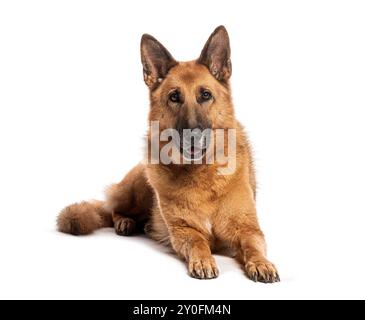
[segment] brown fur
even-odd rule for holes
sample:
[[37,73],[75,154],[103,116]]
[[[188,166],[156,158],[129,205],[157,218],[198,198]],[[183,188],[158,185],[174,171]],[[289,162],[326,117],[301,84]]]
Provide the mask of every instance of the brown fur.
[[[147,222],[145,230],[150,237],[173,248],[175,252],[187,262],[189,274],[202,280],[218,277],[218,269],[211,252],[224,245],[235,251],[238,259],[248,277],[255,281],[270,282],[279,281],[279,276],[273,264],[266,259],[266,247],[264,237],[257,220],[255,204],[256,183],[250,146],[244,130],[235,118],[228,79],[231,73],[231,66],[228,34],[223,27],[218,27],[211,36],[205,46],[199,59],[191,62],[176,62],[168,51],[153,37],[146,35],[142,37],[141,50],[145,81],[150,89],[151,107],[149,117],[149,121],[159,121],[161,130],[174,127],[183,116],[189,127],[195,127],[202,121],[215,129],[236,129],[236,169],[233,175],[218,175],[217,170],[222,164],[179,165],[139,164],[118,184],[112,186],[107,190],[105,203],[98,202],[74,204],[63,210],[58,219],[58,227],[60,231],[73,234],[87,234],[98,228],[114,225],[117,234],[128,235],[133,233],[137,224]],[[168,100],[169,92],[178,87],[184,98],[184,102],[178,106]],[[201,87],[208,88],[215,98],[200,104],[197,98]]]
[[58,228],[60,232],[69,233],[75,235],[84,235],[92,233],[94,230],[105,227],[112,227],[113,225],[110,213],[103,208],[103,202],[99,201],[84,202],[85,201],[80,203],[76,203],[65,208],[61,211],[58,217],[57,222]]

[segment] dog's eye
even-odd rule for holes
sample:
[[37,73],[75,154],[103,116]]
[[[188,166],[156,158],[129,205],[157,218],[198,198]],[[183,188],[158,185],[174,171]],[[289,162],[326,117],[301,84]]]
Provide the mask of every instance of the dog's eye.
[[204,88],[201,92],[201,98],[203,101],[207,101],[211,99],[212,99],[212,95],[210,91],[205,89]]
[[179,103],[181,101],[181,97],[179,91],[176,90],[172,92],[169,95],[169,100],[174,103]]

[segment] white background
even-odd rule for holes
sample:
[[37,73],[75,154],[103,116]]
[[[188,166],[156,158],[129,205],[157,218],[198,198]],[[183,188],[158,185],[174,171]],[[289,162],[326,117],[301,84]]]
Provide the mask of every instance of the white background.
[[[164,1],[14,1],[0,2],[0,298],[55,298],[170,299],[331,298],[365,298],[364,218],[365,156],[364,146],[365,128],[365,6],[363,1]],[[93,235],[79,238],[60,234],[55,231],[55,218],[62,207],[75,201],[102,197],[104,186],[117,181],[141,159],[148,108],[148,93],[143,81],[139,53],[140,36],[146,32],[156,36],[180,61],[197,58],[210,32],[223,23],[230,33],[233,65],[232,87],[237,116],[246,125],[255,149],[259,185],[258,208],[261,224],[267,238],[270,257],[279,269],[283,282],[272,285],[257,284],[248,280],[233,259],[217,256],[221,274],[217,280],[200,281],[189,278],[183,263],[151,240],[141,237],[117,237],[112,229],[99,231]]]

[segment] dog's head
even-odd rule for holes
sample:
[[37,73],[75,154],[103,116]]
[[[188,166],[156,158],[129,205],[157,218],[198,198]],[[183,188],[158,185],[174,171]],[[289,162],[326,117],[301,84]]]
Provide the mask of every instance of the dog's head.
[[[234,116],[229,85],[229,80],[232,70],[231,66],[229,37],[225,28],[221,25],[211,35],[205,45],[198,59],[190,62],[177,62],[164,46],[153,37],[146,34],[142,36],[141,45],[141,52],[144,80],[150,91],[151,107],[149,121],[159,121],[159,130],[174,129],[179,135],[179,145],[181,154],[193,160],[197,154],[204,154],[207,148],[207,138],[202,132],[207,129],[225,129],[234,127]],[[192,130],[194,138],[190,144],[183,145],[185,134],[183,138],[184,129]]]

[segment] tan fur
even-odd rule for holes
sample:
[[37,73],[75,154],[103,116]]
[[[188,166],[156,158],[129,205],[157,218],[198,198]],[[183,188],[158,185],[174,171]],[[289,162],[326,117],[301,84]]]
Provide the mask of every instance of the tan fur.
[[108,211],[103,208],[103,202],[94,200],[90,202],[83,202],[74,204],[67,207],[62,210],[59,215],[57,221],[58,228],[60,232],[68,233],[75,235],[84,235],[92,233],[94,230],[105,227],[112,227],[113,225],[111,217]]
[[[189,120],[189,125],[194,126],[199,118],[208,119],[213,129],[236,129],[236,169],[233,175],[219,175],[218,170],[221,164],[180,165],[138,164],[119,184],[113,185],[107,190],[105,203],[85,203],[75,204],[63,210],[58,219],[59,230],[73,234],[87,234],[100,227],[109,226],[113,223],[117,233],[121,235],[128,235],[134,232],[136,224],[147,222],[145,230],[150,237],[160,242],[171,246],[176,253],[187,262],[189,274],[202,280],[218,277],[218,269],[211,252],[224,245],[236,252],[238,259],[248,277],[255,281],[270,282],[280,281],[275,266],[266,259],[266,244],[257,220],[255,203],[256,183],[250,145],[243,128],[235,118],[228,80],[231,70],[229,51],[228,35],[222,26],[211,35],[198,61],[177,63],[161,44],[148,35],[142,38],[142,61],[144,65],[145,80],[150,89],[151,107],[149,117],[149,121],[160,121],[160,130],[173,127],[177,118],[183,113]],[[169,92],[178,87],[184,94],[184,106],[177,108],[168,101]],[[209,88],[215,98],[201,105],[197,104],[197,95],[201,86]],[[161,51],[161,59],[154,61],[154,57]],[[166,65],[159,65],[162,58],[167,60]],[[222,46],[221,52],[217,51],[217,47]]]

